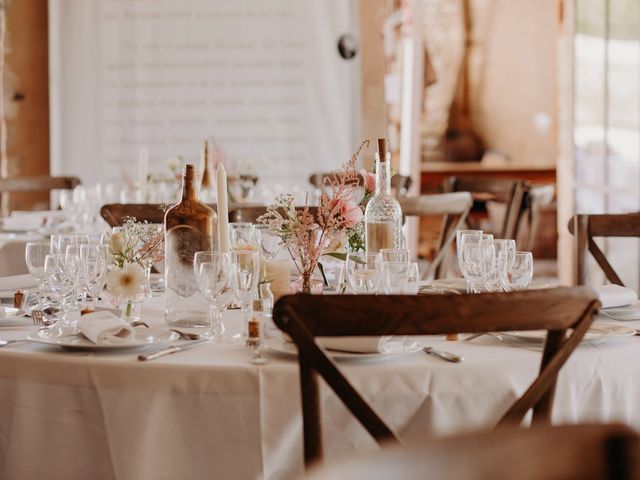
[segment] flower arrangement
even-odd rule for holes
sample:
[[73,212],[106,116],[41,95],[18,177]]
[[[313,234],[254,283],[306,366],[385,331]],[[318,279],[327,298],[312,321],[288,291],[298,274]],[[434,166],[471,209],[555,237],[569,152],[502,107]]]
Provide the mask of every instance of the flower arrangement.
[[127,319],[131,317],[133,308],[135,302],[139,301],[144,294],[144,288],[147,283],[147,276],[142,266],[137,263],[126,263],[120,268],[114,268],[107,273],[106,280],[107,291],[111,296],[115,300],[119,303],[127,302],[123,309],[123,317]]
[[363,219],[363,196],[359,175],[355,167],[357,158],[364,147],[368,146],[369,142],[364,141],[348,162],[338,171],[324,179],[324,185],[317,212],[313,212],[307,202],[302,209],[296,209],[293,196],[289,194],[280,195],[275,203],[267,207],[267,213],[258,218],[258,222],[268,225],[271,233],[279,237],[290,253],[302,278],[302,293],[310,293],[312,275],[317,266],[322,255],[332,252],[344,237],[358,232]]
[[161,226],[144,222],[138,222],[135,217],[125,217],[122,230],[112,234],[109,240],[109,251],[112,257],[112,263],[119,268],[123,268],[126,263],[136,263],[146,268],[154,263],[162,262],[164,255],[164,234]]

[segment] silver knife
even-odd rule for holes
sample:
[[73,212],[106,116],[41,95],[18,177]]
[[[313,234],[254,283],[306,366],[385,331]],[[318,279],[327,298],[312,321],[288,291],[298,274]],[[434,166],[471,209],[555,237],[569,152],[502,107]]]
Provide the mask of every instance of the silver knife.
[[431,347],[424,347],[423,350],[426,353],[430,355],[435,356],[449,362],[456,363],[462,362],[465,358],[449,352],[436,350]]
[[208,341],[207,337],[202,339],[194,340],[178,345],[172,345],[169,347],[149,353],[143,354],[138,355],[138,360],[142,361],[146,361],[151,360],[167,355],[173,354],[182,351],[190,349],[198,345]]

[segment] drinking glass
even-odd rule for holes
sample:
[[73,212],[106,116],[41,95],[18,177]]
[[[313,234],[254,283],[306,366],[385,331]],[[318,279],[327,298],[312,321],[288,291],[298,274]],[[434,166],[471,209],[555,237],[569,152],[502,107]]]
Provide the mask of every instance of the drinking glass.
[[75,234],[53,234],[50,239],[50,247],[52,255],[64,255],[66,252],[66,247],[69,245],[76,245]]
[[199,271],[197,277],[200,289],[209,304],[211,320],[210,327],[204,335],[214,341],[219,342],[225,338],[225,329],[222,319],[222,312],[224,309],[228,295],[224,294],[230,291],[229,286],[229,254],[225,252],[217,252],[212,254],[208,261],[204,261],[200,263]]
[[230,222],[229,227],[230,239],[232,248],[238,248],[248,244],[255,244],[254,231],[254,227],[252,223],[246,222]]
[[407,249],[381,249],[380,251],[382,262],[409,262],[410,258],[410,251]]
[[511,261],[508,254],[503,251],[500,266],[500,278],[504,291],[509,292],[523,290],[527,289],[532,281],[533,271],[533,258],[531,252],[515,252]]
[[479,243],[467,243],[462,245],[461,254],[461,262],[460,266],[467,281],[467,293],[478,293],[482,290],[483,280],[482,257],[481,248]]
[[206,262],[212,262],[217,254],[211,250],[207,250],[203,251],[196,252],[194,256],[193,265],[194,275],[197,280],[200,274],[201,265]]
[[496,254],[496,247],[493,238],[484,238],[479,241],[481,259],[482,277],[482,285],[477,288],[487,292],[496,292],[501,291],[501,283],[499,277],[498,262],[498,258]]
[[[465,245],[468,244],[479,244],[482,239],[488,240],[492,240],[493,238],[492,234],[474,233],[463,233],[460,238],[458,245],[459,251],[461,255]],[[465,269],[465,263],[462,257],[459,257],[459,267],[461,272],[463,276],[468,282],[467,273]]]
[[50,332],[52,336],[57,336],[77,333],[77,327],[74,322],[68,322],[66,314],[66,305],[67,301],[77,286],[79,277],[79,261],[78,257],[71,255],[58,255],[47,255],[45,259],[45,271],[47,282],[51,292],[55,299],[59,301],[59,308],[60,308],[58,321]]
[[480,230],[456,230],[456,245],[458,264],[462,274],[463,273],[461,267],[462,259],[461,255],[462,247],[462,236],[466,234],[471,235],[482,235],[484,231]]
[[[108,267],[108,245],[102,244],[90,244],[83,244],[78,246],[81,269],[80,270],[80,277],[84,295],[83,304],[85,304],[87,296],[92,300],[94,312],[97,307],[99,296],[104,287],[105,279]],[[68,252],[72,247],[67,247]]]
[[265,258],[269,260],[274,259],[280,251],[282,247],[282,243],[280,237],[272,233],[267,225],[254,225],[254,234],[255,240],[259,247],[260,247]]
[[351,252],[347,254],[346,265],[346,274],[348,283],[353,293],[360,294],[372,294],[377,293],[380,283],[380,267],[382,262],[380,253]]
[[234,336],[233,339],[237,341],[245,341],[248,335],[248,322],[252,313],[251,309],[253,297],[256,295],[260,272],[260,253],[256,250],[233,250],[230,255],[231,265],[231,283],[234,294],[241,306],[243,317],[243,329],[241,333]]
[[31,275],[38,280],[38,284],[39,290],[37,308],[41,309],[44,302],[44,298],[43,289],[45,282],[46,275],[45,270],[45,262],[46,256],[50,254],[50,242],[27,242],[25,250],[25,258],[28,270]]
[[396,262],[392,261],[390,262],[382,262],[381,272],[382,286],[382,290],[387,294],[401,294],[406,293],[409,275],[409,262]]
[[409,262],[409,270],[407,284],[407,288],[405,293],[410,294],[417,294],[418,292],[419,283],[420,279],[419,266],[417,262]]

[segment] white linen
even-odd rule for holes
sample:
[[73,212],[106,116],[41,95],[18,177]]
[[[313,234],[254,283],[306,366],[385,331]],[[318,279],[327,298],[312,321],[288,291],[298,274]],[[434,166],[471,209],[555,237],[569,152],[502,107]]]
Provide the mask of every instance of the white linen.
[[13,293],[17,289],[23,289],[36,288],[38,285],[38,280],[30,274],[26,273],[28,274],[12,275],[0,277],[0,292],[9,292]]
[[96,344],[108,345],[130,343],[135,339],[135,330],[125,321],[108,311],[103,310],[86,314],[80,317],[78,324],[80,330],[83,335]]
[[[250,353],[240,345],[207,343],[193,349],[146,363],[136,361],[136,352],[114,354],[72,353],[37,344],[21,344],[0,350],[0,430],[5,448],[1,453],[3,478],[15,480],[45,478],[52,480],[74,478],[137,480],[169,478],[210,479],[281,479],[302,474],[303,464],[298,367],[295,359],[272,355],[267,365],[259,367],[249,364]],[[538,374],[541,351],[529,348],[514,348],[485,335],[471,342],[447,342],[441,337],[422,338],[423,344],[465,356],[463,364],[451,364],[420,353],[383,360],[340,363],[341,370],[395,431],[403,438],[418,434],[445,434],[477,428],[490,428]],[[615,341],[579,347],[559,375],[553,415],[554,422],[623,422],[640,429],[640,337],[628,337]],[[320,387],[325,456],[329,462],[359,450],[374,448],[375,443],[322,381]],[[161,296],[144,303],[144,320],[156,326],[163,325]],[[230,334],[240,330],[241,314],[234,310],[223,317]],[[0,339],[23,338],[33,327],[0,330]],[[640,326],[638,321],[624,324]]]
[[595,289],[597,293],[603,308],[609,308],[630,305],[638,300],[637,294],[633,289],[613,284],[609,284],[596,287]]

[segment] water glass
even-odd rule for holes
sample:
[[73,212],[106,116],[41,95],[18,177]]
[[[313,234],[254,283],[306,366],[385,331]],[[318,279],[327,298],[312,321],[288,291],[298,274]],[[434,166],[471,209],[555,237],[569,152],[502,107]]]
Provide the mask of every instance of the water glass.
[[374,294],[378,292],[380,283],[380,277],[381,255],[378,253],[352,252],[347,254],[346,265],[346,274],[348,283],[353,293],[360,294]]
[[484,281],[482,263],[482,251],[479,243],[467,243],[462,245],[461,250],[461,261],[460,266],[467,282],[467,293],[478,293],[482,291],[483,281]]
[[382,284],[382,290],[387,294],[402,294],[406,293],[409,276],[409,269],[410,263],[401,261],[397,262],[392,261],[390,262],[382,262],[381,274]]
[[514,252],[512,260],[506,252],[503,252],[500,264],[500,278],[504,291],[508,292],[524,290],[530,286],[533,274],[533,258],[531,252]]
[[253,299],[257,292],[257,288],[260,274],[260,253],[256,250],[233,250],[230,254],[231,266],[231,284],[235,297],[240,304],[243,316],[243,331],[239,334],[234,336],[233,339],[239,341],[245,341],[248,335],[248,322],[252,313],[251,308]]
[[420,278],[419,266],[417,262],[409,262],[409,271],[408,276],[406,293],[409,294],[414,295],[418,293],[419,284]]
[[[465,245],[470,244],[474,244],[479,245],[481,240],[492,240],[493,238],[492,234],[474,233],[463,233],[460,238],[457,247],[460,253],[459,262],[459,267],[464,278],[468,280],[467,275],[465,268],[465,263],[462,255]],[[478,254],[480,253],[478,250]]]
[[383,262],[410,262],[410,251],[407,249],[381,249],[380,251],[381,257]]
[[[471,235],[482,235],[484,231],[480,230],[456,230],[456,245],[458,264],[460,267],[462,260],[461,254],[462,246],[462,236],[466,234]],[[462,273],[461,266],[460,268]]]
[[230,239],[232,248],[240,248],[245,245],[249,244],[251,245],[256,244],[256,240],[254,236],[254,227],[252,223],[246,222],[230,222],[229,227]]
[[269,260],[274,259],[280,251],[282,247],[282,243],[280,237],[272,233],[267,225],[254,225],[254,237],[256,242],[260,248],[265,258]]
[[194,277],[198,280],[201,270],[201,265],[206,262],[212,262],[216,256],[216,252],[209,250],[205,250],[207,251],[202,251],[196,252],[194,256],[193,265]]
[[209,304],[211,321],[208,331],[203,335],[217,342],[225,339],[225,329],[222,319],[222,313],[229,299],[231,290],[229,286],[230,262],[228,253],[224,252],[215,252],[207,260],[200,263],[198,274],[196,276],[201,291]]

